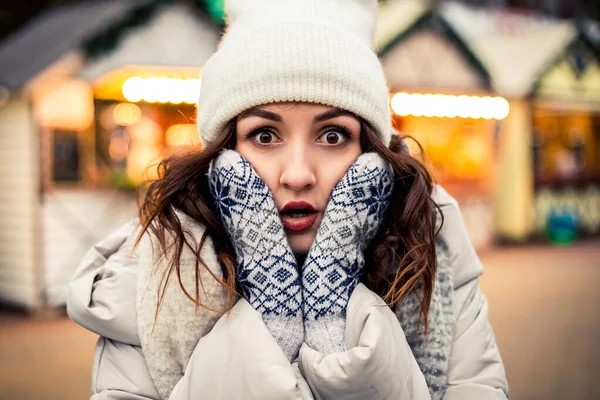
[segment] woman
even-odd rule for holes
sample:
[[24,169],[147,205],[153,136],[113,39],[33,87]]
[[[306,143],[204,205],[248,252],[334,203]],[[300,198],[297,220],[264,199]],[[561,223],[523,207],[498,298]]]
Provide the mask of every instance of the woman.
[[507,398],[507,388],[504,370],[487,319],[487,305],[476,280],[482,269],[466,236],[455,201],[434,185],[423,166],[409,156],[389,125],[388,92],[381,67],[370,46],[377,6],[376,0],[266,0],[252,1],[227,1],[229,25],[218,51],[205,66],[199,104],[198,124],[205,147],[204,152],[162,162],[159,179],[151,183],[140,210],[140,230],[130,223],[91,251],[71,283],[67,309],[74,320],[101,335],[95,356],[92,398],[250,399],[337,398],[376,399],[403,398],[466,399]]

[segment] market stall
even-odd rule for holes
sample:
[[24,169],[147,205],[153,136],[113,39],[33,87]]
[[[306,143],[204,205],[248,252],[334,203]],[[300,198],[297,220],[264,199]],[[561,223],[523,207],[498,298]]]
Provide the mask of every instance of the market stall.
[[115,228],[136,215],[134,189],[144,177],[147,165],[172,154],[195,146],[194,107],[199,91],[201,67],[214,51],[220,34],[220,25],[191,3],[142,0],[124,2],[115,0],[100,3],[86,2],[57,8],[45,13],[0,45],[0,164],[14,173],[0,182],[1,212],[0,239],[0,301],[33,310],[64,305],[66,297],[66,285],[88,248]]
[[407,141],[414,155],[423,159],[438,183],[445,187],[460,203],[470,236],[477,247],[485,247],[493,241],[494,228],[492,199],[496,157],[495,144],[499,121],[507,116],[510,108],[506,100],[495,95],[491,88],[490,77],[485,67],[454,28],[447,21],[439,9],[419,8],[418,2],[398,2],[386,3],[381,10],[380,26],[376,41],[391,92],[390,103],[393,114],[393,123],[398,131],[417,140]]

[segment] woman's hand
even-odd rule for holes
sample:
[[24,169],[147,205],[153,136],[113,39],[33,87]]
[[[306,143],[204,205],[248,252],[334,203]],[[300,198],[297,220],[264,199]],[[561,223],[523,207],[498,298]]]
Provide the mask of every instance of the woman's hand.
[[302,272],[303,310],[307,345],[326,354],[345,350],[345,313],[351,294],[360,281],[364,265],[364,257],[363,252],[376,233],[380,226],[389,203],[393,187],[393,170],[377,153],[366,153],[359,157],[332,191],[325,213],[314,242],[309,252]]
[[210,175],[210,189],[220,216],[235,249],[238,281],[243,296],[253,308],[262,314],[265,323],[288,357],[290,361],[294,360],[304,339],[304,332],[302,320],[302,296],[300,280],[295,258],[289,246],[275,202],[269,189],[247,160],[233,150],[226,150],[211,164]]

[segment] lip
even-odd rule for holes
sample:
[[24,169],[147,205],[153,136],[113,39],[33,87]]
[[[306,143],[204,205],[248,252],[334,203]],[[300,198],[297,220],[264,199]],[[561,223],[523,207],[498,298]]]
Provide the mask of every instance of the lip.
[[314,213],[305,217],[299,218],[294,218],[287,216],[282,216],[282,223],[285,229],[291,231],[296,232],[300,232],[305,230],[313,226],[316,221],[318,217],[318,213]]
[[[319,215],[316,209],[309,203],[305,201],[289,201],[280,212],[283,226],[286,230],[294,232],[301,232],[309,228],[314,225]],[[296,218],[282,214],[291,210],[306,210],[312,214],[305,216],[306,217]]]
[[293,210],[305,209],[309,211],[310,212],[316,212],[315,208],[309,203],[305,201],[289,201],[283,208],[280,212],[280,213],[284,213],[288,211]]

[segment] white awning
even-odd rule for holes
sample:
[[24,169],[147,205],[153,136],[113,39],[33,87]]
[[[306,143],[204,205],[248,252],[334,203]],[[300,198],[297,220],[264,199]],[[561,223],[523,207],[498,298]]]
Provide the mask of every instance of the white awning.
[[575,38],[578,32],[574,22],[544,18],[530,14],[520,14],[500,9],[493,10],[475,9],[456,3],[449,2],[441,5],[441,12],[443,16],[463,38],[484,64],[491,76],[492,86],[498,94],[508,97],[522,97],[531,93],[534,84],[538,78]]
[[199,15],[197,11],[183,4],[169,4],[160,7],[152,18],[143,26],[134,28],[124,33],[115,50],[86,65],[80,74],[84,79],[93,80],[114,69],[129,65],[170,66],[181,67],[202,67],[208,59],[216,50],[219,38],[218,27],[205,16]]

